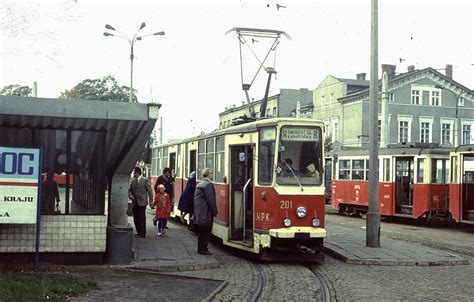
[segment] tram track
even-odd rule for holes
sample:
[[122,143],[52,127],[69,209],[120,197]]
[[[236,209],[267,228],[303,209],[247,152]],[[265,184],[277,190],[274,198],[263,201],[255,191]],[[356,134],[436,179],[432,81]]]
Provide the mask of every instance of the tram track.
[[316,267],[307,265],[308,269],[316,276],[319,282],[321,291],[321,301],[326,302],[330,302],[332,301],[330,288],[328,283],[324,277],[318,270]]
[[257,284],[249,300],[249,301],[254,302],[259,301],[263,292],[263,290],[265,286],[265,276],[262,267],[258,264],[254,263],[253,266],[254,266],[256,271],[257,271]]

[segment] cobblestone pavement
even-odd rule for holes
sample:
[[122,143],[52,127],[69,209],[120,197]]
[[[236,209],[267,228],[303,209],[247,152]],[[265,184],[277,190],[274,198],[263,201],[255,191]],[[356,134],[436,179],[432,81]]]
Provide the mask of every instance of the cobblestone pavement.
[[473,265],[433,267],[375,266],[346,264],[327,256],[326,261],[320,267],[330,279],[332,286],[335,290],[336,301],[474,301],[474,289],[472,285],[474,273]]

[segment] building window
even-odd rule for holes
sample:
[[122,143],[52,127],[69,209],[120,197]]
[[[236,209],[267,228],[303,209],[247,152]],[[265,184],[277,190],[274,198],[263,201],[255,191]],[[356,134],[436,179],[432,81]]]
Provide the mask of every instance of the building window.
[[277,107],[273,108],[273,113],[272,114],[273,116],[277,116],[277,108],[275,108]]
[[440,106],[440,92],[438,91],[431,91],[431,102],[430,102],[432,106]]
[[321,105],[325,105],[325,95],[322,95],[321,98]]
[[378,120],[378,126],[377,141],[380,142],[381,142],[381,131],[382,133],[381,127],[382,121],[380,120]]
[[460,97],[458,99],[458,106],[463,107],[464,105],[464,98]]
[[420,132],[420,142],[423,143],[429,143],[430,141],[430,123],[424,122],[421,123]]
[[417,90],[413,89],[411,93],[411,103],[415,105],[419,105],[420,103],[420,90]]
[[330,103],[334,103],[334,93],[331,93],[330,98]]
[[388,93],[388,101],[390,102],[394,102],[394,93]]
[[470,140],[471,134],[471,125],[463,125],[462,132],[462,144],[470,144],[471,142],[471,138]]
[[446,145],[451,144],[451,124],[444,124],[446,123],[442,124],[442,132],[441,143],[442,145]]
[[338,135],[338,123],[336,122],[334,122],[333,127],[333,141],[337,141]]
[[409,128],[408,121],[400,121],[399,124],[399,141],[400,143],[407,142],[408,140],[408,132]]

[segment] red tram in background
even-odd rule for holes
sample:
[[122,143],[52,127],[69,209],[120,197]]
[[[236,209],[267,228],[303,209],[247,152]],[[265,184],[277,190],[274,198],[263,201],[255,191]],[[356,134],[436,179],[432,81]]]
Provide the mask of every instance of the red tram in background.
[[[413,218],[427,217],[425,218],[441,217],[445,218],[449,217],[449,186],[448,182],[449,170],[449,149],[439,148],[421,148],[414,145],[395,145],[379,149],[379,160],[378,164],[379,174],[378,197],[380,214],[384,216],[399,216]],[[333,164],[333,172],[331,192],[331,204],[341,212],[358,214],[367,212],[369,197],[369,183],[368,179],[369,161],[369,149],[346,149],[338,151],[332,154]]]
[[474,224],[474,145],[462,145],[458,147],[450,153],[451,168],[450,171],[449,198],[449,208],[453,219],[458,222]]
[[[213,169],[218,211],[220,213],[214,218],[213,235],[221,239],[224,245],[255,254],[264,259],[280,259],[315,260],[322,259],[323,240],[326,236],[323,170],[323,157],[322,123],[309,119],[283,118],[270,118],[231,127],[196,137],[155,147],[152,152],[152,182],[159,175],[164,167],[169,167],[175,172],[175,196],[172,216],[182,215],[177,208],[180,195],[183,191],[189,175],[193,171],[197,171],[197,182],[201,179],[200,171],[207,167]],[[293,165],[288,168],[287,159],[291,159]]]

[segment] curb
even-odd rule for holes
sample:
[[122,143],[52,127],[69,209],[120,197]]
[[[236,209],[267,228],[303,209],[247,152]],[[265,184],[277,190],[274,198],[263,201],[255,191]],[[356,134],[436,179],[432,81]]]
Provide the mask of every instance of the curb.
[[228,282],[229,281],[223,281],[215,290],[208,295],[209,296],[204,299],[200,301],[203,302],[209,302],[213,300],[218,293],[219,293],[227,286]]
[[470,264],[469,260],[465,259],[443,260],[419,260],[421,261],[413,260],[391,260],[369,259],[351,258],[335,250],[325,246],[323,251],[327,254],[348,264],[363,265],[368,265],[391,266],[420,266],[424,267],[433,266],[447,266],[468,265]]
[[201,264],[203,263],[193,264],[188,264],[166,265],[162,266],[158,265],[154,266],[127,265],[122,266],[120,269],[137,270],[149,272],[177,272],[192,271],[210,269],[218,268],[222,265],[216,261],[215,263]]

